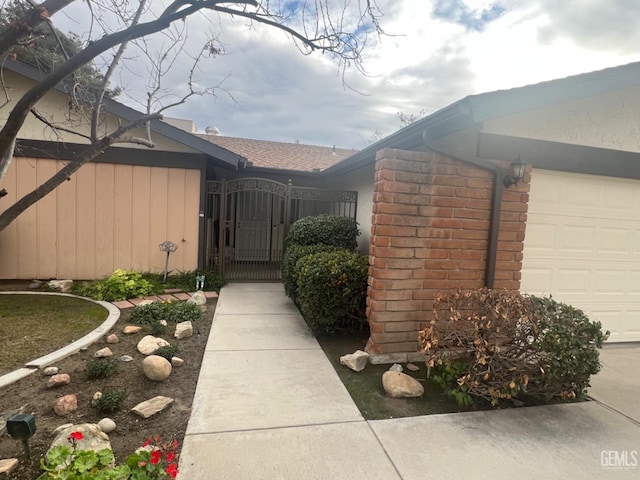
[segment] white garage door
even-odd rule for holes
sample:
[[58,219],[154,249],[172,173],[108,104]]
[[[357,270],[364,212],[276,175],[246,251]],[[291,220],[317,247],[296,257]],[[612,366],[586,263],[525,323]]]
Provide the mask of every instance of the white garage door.
[[539,170],[534,170],[532,177],[524,250],[521,291],[532,294],[552,294],[556,300],[568,303],[585,311],[591,319],[600,321],[611,334],[609,342],[640,341],[640,181]]

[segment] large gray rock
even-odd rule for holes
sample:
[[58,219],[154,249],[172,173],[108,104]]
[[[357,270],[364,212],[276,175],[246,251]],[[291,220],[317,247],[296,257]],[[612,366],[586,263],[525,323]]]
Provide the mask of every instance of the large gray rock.
[[65,428],[59,430],[51,445],[50,449],[60,445],[69,446],[68,437],[73,432],[79,432],[83,435],[83,439],[78,441],[76,445],[79,450],[92,450],[97,452],[104,449],[112,450],[108,435],[102,431],[97,424],[93,424],[85,423],[86,424],[71,425]]
[[203,291],[199,290],[199,291],[195,292],[187,302],[188,303],[193,303],[197,305],[206,305],[207,301],[206,295],[205,295]]
[[163,357],[155,355],[150,355],[143,360],[142,365],[145,376],[152,381],[164,381],[170,376],[172,369],[171,363]]
[[340,363],[345,366],[357,372],[363,370],[366,366],[369,358],[369,354],[361,350],[357,350],[357,351],[351,354],[344,355],[340,357]]
[[70,383],[70,376],[67,374],[62,373],[64,374],[55,374],[50,377],[47,383],[47,387],[50,388],[54,388],[60,386],[66,385]]
[[148,418],[160,412],[166,408],[173,403],[174,399],[167,397],[161,396],[157,396],[135,406],[131,411],[136,414],[144,418]]
[[73,280],[50,280],[47,285],[48,287],[54,290],[58,290],[63,293],[67,293],[71,291],[72,283],[73,285]]
[[77,398],[75,394],[71,394],[60,397],[56,400],[54,404],[54,412],[59,416],[64,416],[76,410],[78,405],[77,404]]
[[176,329],[174,334],[175,338],[179,340],[193,336],[193,327],[191,321],[184,321],[186,322],[176,323]]
[[422,396],[424,393],[424,386],[414,378],[401,372],[395,371],[386,371],[382,377],[382,381],[384,389],[388,396],[395,398],[416,397]]
[[151,335],[146,335],[148,336],[143,337],[137,345],[137,350],[141,353],[145,355],[150,355],[154,353],[157,349],[163,346],[168,346],[169,342],[161,338],[155,337]]

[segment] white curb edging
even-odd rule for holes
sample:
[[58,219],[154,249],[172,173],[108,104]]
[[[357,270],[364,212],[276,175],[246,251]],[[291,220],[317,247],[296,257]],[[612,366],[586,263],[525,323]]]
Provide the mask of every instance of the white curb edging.
[[0,292],[2,294],[49,295],[65,296],[75,298],[79,298],[100,305],[108,311],[108,315],[104,322],[98,327],[81,338],[66,346],[54,352],[36,359],[25,364],[25,368],[21,368],[15,371],[0,377],[0,388],[4,387],[21,379],[48,365],[61,360],[69,356],[94,343],[108,332],[116,323],[120,317],[120,310],[109,302],[97,301],[89,298],[68,294],[52,292],[10,292]]

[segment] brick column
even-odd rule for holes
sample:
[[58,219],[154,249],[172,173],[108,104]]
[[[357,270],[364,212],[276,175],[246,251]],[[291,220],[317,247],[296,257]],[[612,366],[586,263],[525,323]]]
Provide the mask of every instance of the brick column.
[[[491,172],[438,154],[385,149],[377,153],[371,233],[367,315],[371,331],[367,349],[375,361],[406,361],[416,357],[418,331],[431,320],[433,299],[437,293],[456,288],[483,288],[487,256],[493,176]],[[518,289],[526,215],[526,193],[506,191],[501,205],[505,215],[500,224],[496,288]]]

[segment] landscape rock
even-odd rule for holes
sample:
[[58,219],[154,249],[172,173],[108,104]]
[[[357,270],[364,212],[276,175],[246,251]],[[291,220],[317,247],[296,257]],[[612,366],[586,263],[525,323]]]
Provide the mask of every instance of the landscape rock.
[[107,449],[111,450],[111,446],[108,435],[102,431],[100,427],[96,424],[85,423],[76,425],[71,424],[58,432],[51,445],[50,450],[56,446],[60,445],[69,446],[67,439],[72,432],[80,432],[83,436],[82,440],[77,441],[77,450],[88,450],[99,451],[103,449]]
[[389,371],[393,371],[402,372],[403,370],[403,369],[402,365],[395,363],[389,368]]
[[55,375],[59,372],[59,368],[54,366],[49,366],[51,367],[47,367],[43,370],[43,374],[49,376]]
[[64,416],[76,410],[78,405],[77,404],[77,398],[75,394],[70,394],[59,398],[55,401],[54,408],[54,412],[59,416]]
[[113,355],[113,352],[107,347],[104,348],[99,350],[95,352],[93,356],[96,358],[102,358],[109,357]]
[[58,290],[63,293],[67,293],[71,291],[71,288],[73,284],[73,280],[50,280],[47,285],[48,287],[54,290]]
[[179,340],[187,338],[193,336],[193,327],[191,321],[186,321],[176,324],[176,329],[174,334],[175,338]]
[[47,383],[47,387],[50,388],[54,388],[60,386],[66,385],[70,383],[70,376],[67,374],[54,374],[54,375],[50,377]]
[[29,289],[40,289],[43,283],[42,281],[34,279],[30,284],[29,287]]
[[183,365],[184,365],[184,360],[181,358],[173,356],[171,360],[171,363],[173,367],[179,367]]
[[124,362],[131,362],[133,359],[134,358],[129,355],[123,355],[119,357],[119,361]]
[[160,321],[159,319],[159,324],[165,327],[168,325],[167,320],[161,319]]
[[139,304],[138,302],[138,306],[144,306],[149,305],[155,302],[153,300],[145,299],[147,300],[142,300]]
[[154,353],[157,349],[163,346],[168,346],[169,342],[161,338],[155,337],[151,335],[146,335],[148,336],[143,337],[137,345],[137,350],[141,353],[145,355],[150,355]]
[[204,305],[207,303],[207,299],[203,291],[199,290],[200,291],[195,292],[187,302],[188,303],[193,303],[197,305]]
[[95,392],[92,398],[91,404],[94,408],[96,406],[98,401],[102,398],[102,392],[98,391],[96,392]]
[[62,425],[61,425],[56,428],[53,433],[55,437],[61,430],[65,429],[73,425],[73,423],[67,423]]
[[174,399],[168,397],[160,396],[156,396],[137,405],[130,411],[144,418],[148,418],[160,412],[166,408],[173,403]]
[[8,459],[4,459],[0,460],[0,474],[4,474],[8,475],[12,473],[17,467],[19,463],[18,459],[14,458],[10,458]]
[[103,432],[107,434],[112,432],[116,429],[116,425],[115,421],[110,418],[103,418],[97,424]]
[[145,376],[152,381],[164,381],[170,376],[172,369],[171,363],[163,357],[155,355],[150,355],[143,360],[142,365]]
[[395,371],[386,371],[382,377],[382,381],[384,389],[388,396],[395,398],[418,397],[424,395],[424,387],[417,380],[410,376],[401,372]]
[[139,333],[142,329],[142,326],[128,325],[123,328],[123,333],[127,335],[135,334]]
[[117,335],[115,333],[113,334],[109,334],[111,335],[107,336],[106,341],[108,344],[114,344],[119,343],[119,339]]
[[407,369],[411,371],[415,372],[420,370],[420,367],[412,363],[408,363],[406,366]]
[[340,357],[340,363],[345,366],[357,372],[362,371],[366,366],[369,358],[369,354],[361,350],[357,350],[357,351],[351,354],[344,355]]

